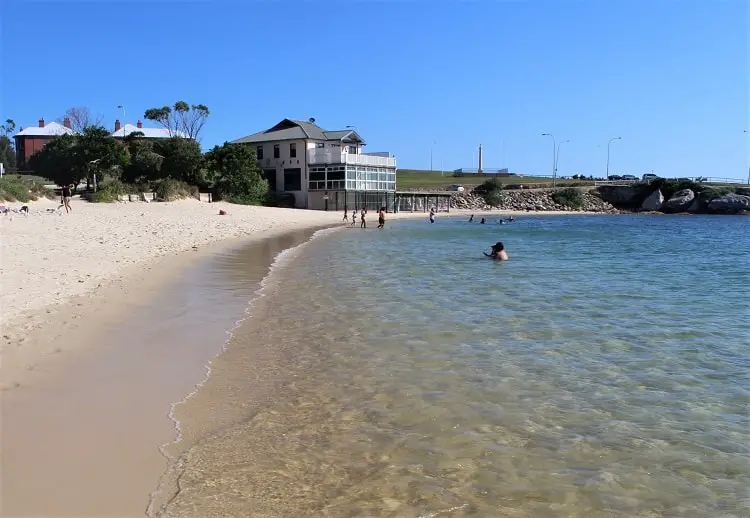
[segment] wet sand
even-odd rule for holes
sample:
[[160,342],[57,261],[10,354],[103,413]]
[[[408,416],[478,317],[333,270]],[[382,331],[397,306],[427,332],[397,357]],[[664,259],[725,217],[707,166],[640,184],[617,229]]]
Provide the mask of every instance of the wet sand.
[[[48,340],[58,353],[35,369],[31,363],[22,384],[9,387],[3,392],[2,425],[2,516],[144,516],[150,495],[168,464],[158,447],[175,439],[175,427],[168,414],[171,404],[182,399],[204,378],[207,361],[222,351],[229,330],[244,316],[248,304],[277,253],[309,238],[311,230],[260,238],[249,247],[246,241],[223,242],[209,251],[183,254],[166,260],[82,300],[73,299],[68,306],[50,314],[47,325],[26,337],[29,343]],[[4,355],[4,367],[14,368],[25,363],[21,353]]]

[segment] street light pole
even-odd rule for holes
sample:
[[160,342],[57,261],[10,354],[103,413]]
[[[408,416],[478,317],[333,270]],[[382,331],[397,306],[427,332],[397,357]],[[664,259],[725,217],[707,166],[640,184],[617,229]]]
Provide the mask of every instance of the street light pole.
[[124,105],[118,105],[118,109],[120,109],[122,110],[123,118],[123,139],[126,135],[125,134],[125,130],[124,128],[127,123],[126,120],[125,108]]
[[543,133],[542,136],[549,136],[552,138],[553,142],[553,151],[552,156],[553,160],[552,169],[553,187],[555,183],[556,161],[557,147],[555,138],[552,134],[548,133]]
[[430,172],[433,172],[433,147],[436,143],[436,141],[432,141],[430,148]]
[[555,171],[553,177],[553,188],[555,187],[556,183],[556,179],[559,163],[559,158],[560,148],[563,143],[568,143],[571,141],[569,140],[565,140],[560,142],[557,146],[557,151],[555,161]]
[[610,146],[612,141],[617,140],[621,140],[621,137],[614,137],[609,139],[607,147],[607,157],[606,174],[606,178],[609,179],[609,174],[610,154]]

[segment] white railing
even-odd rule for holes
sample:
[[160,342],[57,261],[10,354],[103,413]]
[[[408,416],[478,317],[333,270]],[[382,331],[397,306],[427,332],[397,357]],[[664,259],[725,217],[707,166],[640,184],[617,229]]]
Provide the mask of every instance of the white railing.
[[363,165],[368,166],[392,168],[396,168],[396,159],[393,157],[388,157],[360,154],[336,152],[332,152],[326,149],[310,149],[308,152],[308,164],[313,165],[338,164]]

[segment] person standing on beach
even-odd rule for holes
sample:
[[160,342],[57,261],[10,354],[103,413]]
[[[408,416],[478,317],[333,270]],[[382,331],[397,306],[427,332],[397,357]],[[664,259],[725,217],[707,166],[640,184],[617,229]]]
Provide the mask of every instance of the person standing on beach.
[[366,229],[366,216],[367,212],[366,207],[363,206],[362,210],[361,211],[361,221],[360,228]]
[[70,205],[70,201],[72,196],[72,191],[73,185],[67,185],[62,187],[61,192],[61,201],[65,209],[67,214],[73,210]]
[[430,223],[434,223],[435,221],[435,211],[431,207],[429,217]]
[[385,220],[385,207],[381,207],[380,211],[379,212],[379,216],[378,221],[379,223],[377,228],[381,229],[384,228]]
[[344,212],[343,221],[346,222],[348,222],[348,211],[345,207]]

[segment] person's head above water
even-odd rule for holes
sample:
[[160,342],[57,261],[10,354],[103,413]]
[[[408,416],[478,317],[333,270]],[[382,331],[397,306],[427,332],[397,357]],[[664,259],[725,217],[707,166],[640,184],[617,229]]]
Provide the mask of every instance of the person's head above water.
[[499,252],[504,250],[504,246],[502,242],[497,242],[496,244],[492,246],[493,251],[495,252]]

